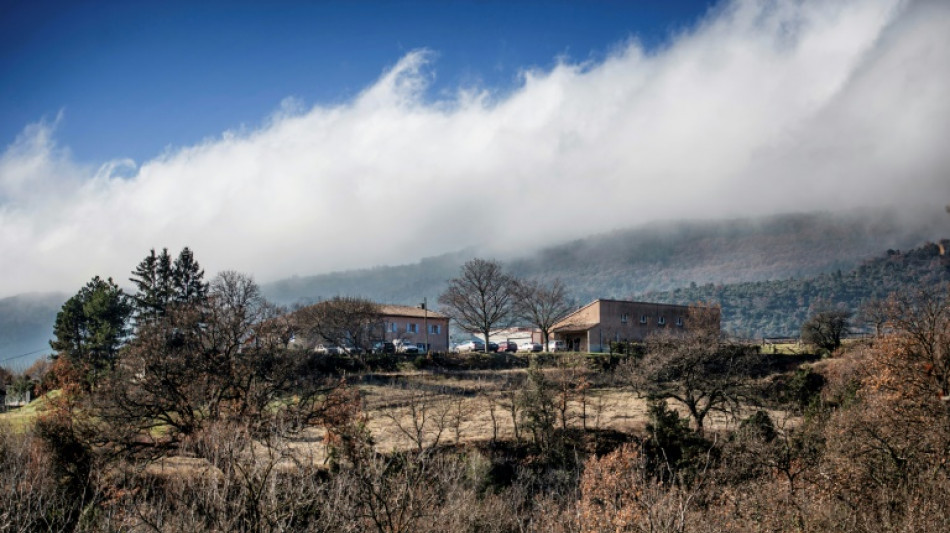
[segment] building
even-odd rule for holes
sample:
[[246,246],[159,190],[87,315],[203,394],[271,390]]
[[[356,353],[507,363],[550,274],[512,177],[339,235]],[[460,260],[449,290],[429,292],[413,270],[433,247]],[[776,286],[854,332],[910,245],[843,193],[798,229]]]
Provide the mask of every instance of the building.
[[[582,307],[559,322],[552,329],[554,339],[563,340],[568,350],[586,352],[601,352],[609,350],[610,342],[633,342],[642,341],[652,334],[665,331],[675,332],[689,330],[688,318],[691,307],[677,305],[602,299],[598,299]],[[719,308],[713,308],[716,314],[715,321],[719,323]]]
[[435,352],[447,352],[449,348],[449,318],[442,314],[429,310],[417,307],[398,305],[380,305],[381,319],[385,333],[384,340],[389,341],[401,340],[419,345],[428,345],[428,351]]
[[[513,327],[503,329],[491,330],[488,341],[498,343],[507,341],[514,342],[519,345],[531,342],[538,343],[542,343],[542,334],[540,329],[525,327]],[[480,334],[478,338],[484,340]]]

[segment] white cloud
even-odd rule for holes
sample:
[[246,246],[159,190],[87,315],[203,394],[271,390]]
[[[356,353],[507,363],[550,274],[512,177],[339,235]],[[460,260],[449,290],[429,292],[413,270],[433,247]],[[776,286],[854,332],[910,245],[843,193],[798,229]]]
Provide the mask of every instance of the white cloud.
[[78,165],[54,141],[55,122],[30,125],[0,158],[0,295],[47,289],[73,290],[95,273],[123,280],[150,247],[190,245],[209,272],[228,267],[254,273],[259,279],[408,261],[474,244],[503,252],[660,218],[721,216],[855,205],[942,205],[950,200],[950,97],[950,3],[889,1],[793,2],[751,0],[728,3],[660,50],[646,52],[634,42],[621,45],[604,62],[575,64],[563,61],[551,70],[526,70],[521,86],[499,97],[487,89],[460,88],[457,95],[433,103],[424,94],[437,66],[428,50],[409,53],[349,103],[309,108],[289,97],[260,129],[227,133],[197,145],[170,151],[140,165],[121,159],[92,170]]

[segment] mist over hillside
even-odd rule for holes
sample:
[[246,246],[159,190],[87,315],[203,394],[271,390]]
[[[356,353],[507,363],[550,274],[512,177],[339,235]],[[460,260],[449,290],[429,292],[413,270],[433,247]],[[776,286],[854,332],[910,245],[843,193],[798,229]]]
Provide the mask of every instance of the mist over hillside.
[[[780,290],[794,300],[801,284],[761,285],[768,280],[802,280],[839,271],[847,272],[890,249],[909,249],[950,234],[946,213],[906,218],[898,212],[874,210],[840,214],[816,213],[711,221],[659,222],[570,241],[518,257],[502,257],[509,271],[515,275],[545,279],[562,278],[579,304],[598,298],[649,298],[673,301],[694,301],[698,299],[723,299],[714,289],[738,283],[760,283],[739,292],[758,295],[725,301],[727,326],[734,331],[757,336],[793,335],[802,311],[799,305],[777,304],[765,314],[761,295]],[[426,298],[434,310],[448,279],[456,276],[462,263],[474,257],[491,257],[485,250],[468,249],[398,266],[386,266],[287,279],[261,285],[266,298],[284,305],[306,304],[339,295],[358,296],[381,302],[417,305]],[[26,367],[38,356],[47,352],[55,316],[68,294],[28,294],[0,299],[0,361],[16,357],[0,366]],[[758,318],[748,318],[748,313],[758,313]],[[202,250],[196,250],[200,262]]]
[[47,341],[52,337],[52,329],[56,315],[69,296],[59,293],[31,293],[0,299],[0,366],[17,369],[27,367],[37,358],[44,354],[52,352]]
[[[518,276],[546,279],[561,278],[580,303],[599,298],[627,298],[647,291],[666,291],[695,284],[717,284],[811,276],[840,269],[848,270],[890,248],[909,248],[937,238],[947,225],[945,212],[907,219],[895,211],[867,210],[842,214],[814,213],[712,221],[659,222],[576,240],[504,261],[510,272]],[[360,296],[387,303],[419,304],[425,296],[433,303],[444,288],[447,280],[457,275],[459,266],[473,257],[487,255],[472,249],[425,259],[417,263],[285,279],[262,287],[269,298],[284,304],[307,303],[340,295]]]

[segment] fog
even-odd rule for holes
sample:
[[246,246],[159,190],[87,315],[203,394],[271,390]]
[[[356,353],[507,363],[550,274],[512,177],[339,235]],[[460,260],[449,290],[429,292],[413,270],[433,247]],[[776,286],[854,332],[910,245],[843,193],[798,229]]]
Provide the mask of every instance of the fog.
[[871,206],[902,206],[908,213],[938,211],[950,200],[950,2],[846,1],[767,2],[750,0],[723,4],[661,48],[646,51],[634,40],[618,44],[603,62],[561,62],[549,70],[527,69],[513,90],[471,85],[433,99],[425,89],[438,72],[437,51],[415,50],[381,68],[381,76],[348,102],[311,106],[287,100],[260,127],[227,132],[196,145],[173,148],[145,162],[116,159],[96,169],[82,165],[55,139],[59,118],[28,125],[0,157],[0,296],[40,290],[74,290],[95,274],[123,280],[150,248],[190,246],[209,272],[227,268],[253,273],[260,281],[350,268],[402,263],[472,245],[492,254],[507,254],[602,231],[661,219],[708,218]]

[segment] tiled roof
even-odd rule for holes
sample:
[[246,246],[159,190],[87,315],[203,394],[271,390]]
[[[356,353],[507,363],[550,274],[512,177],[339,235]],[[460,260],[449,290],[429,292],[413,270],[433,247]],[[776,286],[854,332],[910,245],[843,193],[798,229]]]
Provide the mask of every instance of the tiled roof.
[[429,318],[449,318],[442,314],[431,310],[427,311],[416,307],[399,305],[391,305],[385,304],[379,306],[381,314],[385,316],[394,316],[418,318],[423,318],[427,316]]

